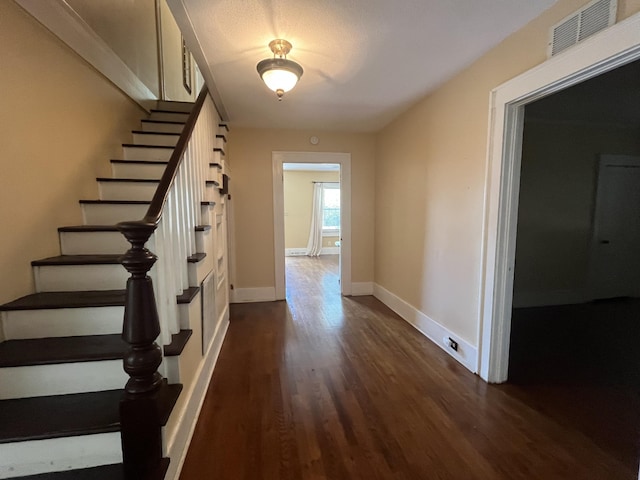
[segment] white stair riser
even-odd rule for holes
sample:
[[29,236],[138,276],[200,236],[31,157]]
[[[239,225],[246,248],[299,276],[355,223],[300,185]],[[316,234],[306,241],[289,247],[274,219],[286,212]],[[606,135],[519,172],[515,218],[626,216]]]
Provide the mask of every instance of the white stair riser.
[[132,200],[136,201],[140,200],[145,201],[150,201],[157,190],[158,183],[154,182],[99,182],[99,195],[101,200]]
[[216,181],[222,186],[222,170],[216,167],[209,167],[207,178],[207,180],[212,180]]
[[221,148],[224,150],[226,146],[226,143],[222,138],[216,137],[215,142],[215,147],[217,148]]
[[147,134],[133,133],[133,143],[148,145],[175,146],[177,143],[179,136],[177,135],[161,135]]
[[212,230],[208,230],[204,231],[197,231],[195,236],[196,242],[196,252],[202,252],[208,255],[213,255],[212,246]]
[[222,165],[225,157],[224,156],[221,151],[214,151],[214,154],[212,163],[218,163]]
[[83,217],[85,225],[113,225],[123,221],[138,220],[144,217],[149,207],[148,204],[133,205],[119,204],[82,204]]
[[172,111],[189,113],[192,109],[194,104],[190,102],[169,101],[163,100],[158,100],[157,107],[158,110]]
[[189,115],[185,113],[171,112],[156,112],[151,113],[149,117],[150,121],[151,120],[171,121],[176,122],[186,122]]
[[6,339],[21,339],[91,335],[118,334],[122,332],[124,310],[124,306],[112,306],[108,307],[90,307],[8,311],[2,313],[2,324]]
[[207,255],[204,259],[199,262],[195,263],[188,263],[188,280],[190,286],[199,286],[207,275],[214,267],[212,255]]
[[0,400],[6,399],[57,395],[119,389],[123,388],[129,378],[123,369],[123,360],[115,360],[84,362],[0,368],[0,384],[2,388],[0,392]]
[[184,123],[166,123],[146,122],[142,122],[141,127],[141,131],[152,132],[180,133],[181,133],[184,127]]
[[201,206],[201,224],[214,225],[215,219],[215,206],[203,205],[205,206]]
[[131,247],[121,232],[108,232],[60,232],[61,254],[66,255],[107,254],[123,254]]
[[220,194],[219,190],[220,186],[216,186],[212,184],[207,184],[205,190],[205,201],[213,201],[217,203],[219,199],[220,195]]
[[123,147],[123,160],[136,160],[159,161],[168,161],[173,153],[173,149],[163,148],[151,148],[132,146]]
[[122,463],[121,441],[119,432],[96,434],[19,442],[0,445],[0,479],[12,478],[38,474]]
[[109,264],[105,265],[61,265],[33,267],[35,280],[36,292],[42,292],[93,290],[101,290],[124,289],[129,275],[125,268],[118,264]]
[[[61,253],[66,255],[113,254],[123,254],[131,248],[130,244],[120,232],[60,232]],[[153,234],[145,246],[154,252],[154,237]]]
[[159,164],[149,163],[145,164],[135,163],[112,163],[112,177],[117,178],[144,179],[160,179],[166,169],[167,164]]

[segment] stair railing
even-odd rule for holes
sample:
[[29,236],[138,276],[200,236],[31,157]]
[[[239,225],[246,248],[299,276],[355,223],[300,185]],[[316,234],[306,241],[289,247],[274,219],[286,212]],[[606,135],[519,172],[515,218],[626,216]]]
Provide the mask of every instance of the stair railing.
[[[132,246],[120,260],[131,275],[127,281],[124,320],[122,337],[130,346],[124,357],[124,370],[129,375],[120,409],[124,470],[127,479],[146,478],[162,467],[162,439],[158,405],[162,400],[163,376],[157,371],[162,361],[162,349],[155,341],[159,339],[163,345],[170,343],[171,335],[178,333],[180,329],[176,297],[189,287],[187,258],[196,253],[195,228],[201,222],[201,203],[205,198],[207,171],[213,156],[217,112],[205,86],[199,95],[182,132],[146,214],[142,220],[118,223],[118,228]],[[152,236],[157,256],[145,246]],[[155,293],[152,278],[156,280]]]

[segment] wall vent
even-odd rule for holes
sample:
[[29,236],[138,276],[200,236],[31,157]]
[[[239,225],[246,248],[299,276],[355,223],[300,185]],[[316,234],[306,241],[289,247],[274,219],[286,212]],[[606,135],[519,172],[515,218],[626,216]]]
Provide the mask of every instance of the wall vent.
[[548,46],[548,57],[551,57],[578,43],[592,35],[614,24],[616,19],[617,5],[617,0],[594,0],[589,3],[579,10],[568,16],[550,29],[550,38]]

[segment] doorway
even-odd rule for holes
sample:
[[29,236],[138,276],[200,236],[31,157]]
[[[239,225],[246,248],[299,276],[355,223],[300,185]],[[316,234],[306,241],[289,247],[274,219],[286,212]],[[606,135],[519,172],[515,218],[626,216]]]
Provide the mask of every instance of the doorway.
[[[286,269],[286,259],[298,256],[306,257],[310,228],[306,234],[306,243],[304,240],[305,234],[288,232],[291,243],[298,234],[297,240],[287,246],[285,207],[285,172],[294,172],[304,168],[312,172],[320,172],[324,169],[333,168],[338,174],[338,182],[335,181],[335,173],[327,173],[334,181],[327,179],[314,180],[308,175],[297,175],[306,177],[306,190],[312,190],[313,182],[317,181],[323,190],[325,182],[327,193],[324,198],[334,197],[336,192],[335,184],[339,185],[339,228],[330,228],[336,219],[327,204],[327,224],[326,235],[320,236],[321,250],[330,255],[340,254],[337,272],[339,283],[338,292],[343,295],[351,295],[351,175],[350,154],[346,153],[318,152],[272,152],[274,209],[274,247],[276,299],[281,300],[285,299],[287,294]],[[285,170],[285,165],[295,164],[298,170]],[[302,247],[295,245],[304,241],[304,253]],[[287,174],[290,179],[295,175]],[[320,173],[311,174],[319,177]],[[337,167],[326,167],[333,164]],[[310,198],[308,205],[313,202]],[[318,258],[323,259],[321,254]]]
[[636,60],[640,58],[640,13],[629,18],[593,36],[581,46],[569,49],[491,91],[485,199],[479,310],[480,314],[478,360],[480,377],[491,383],[506,382],[508,375],[512,298],[514,275],[516,230],[523,128],[525,105]]
[[321,291],[324,296],[340,296],[340,193],[340,164],[302,163],[283,163],[283,172],[285,245],[285,284],[287,300],[290,300],[297,295],[312,295]]

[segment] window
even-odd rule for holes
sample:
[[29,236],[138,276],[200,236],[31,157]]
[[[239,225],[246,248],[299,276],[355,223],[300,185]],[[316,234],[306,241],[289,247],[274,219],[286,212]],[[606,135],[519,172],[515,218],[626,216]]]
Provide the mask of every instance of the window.
[[339,235],[340,229],[340,187],[339,183],[323,183],[323,236],[335,236]]

